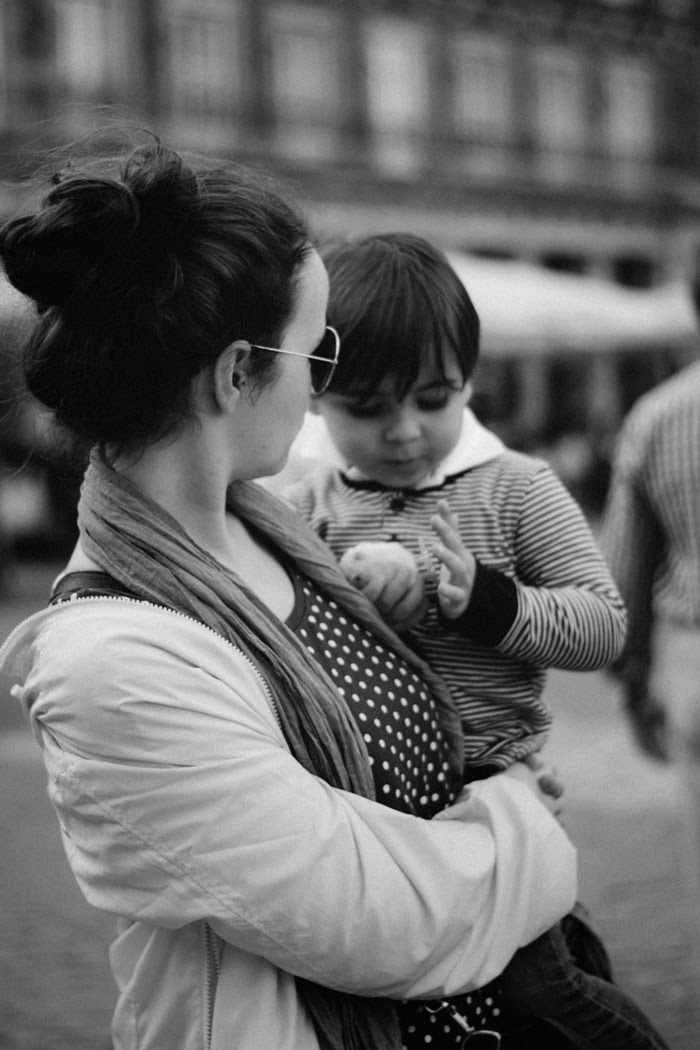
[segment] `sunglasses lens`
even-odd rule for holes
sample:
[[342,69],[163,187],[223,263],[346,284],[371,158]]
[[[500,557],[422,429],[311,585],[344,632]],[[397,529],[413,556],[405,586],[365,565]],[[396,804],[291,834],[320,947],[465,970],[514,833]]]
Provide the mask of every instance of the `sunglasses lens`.
[[335,369],[338,350],[338,341],[333,329],[327,328],[321,341],[312,353],[310,363],[312,388],[315,394],[321,394],[329,384]]

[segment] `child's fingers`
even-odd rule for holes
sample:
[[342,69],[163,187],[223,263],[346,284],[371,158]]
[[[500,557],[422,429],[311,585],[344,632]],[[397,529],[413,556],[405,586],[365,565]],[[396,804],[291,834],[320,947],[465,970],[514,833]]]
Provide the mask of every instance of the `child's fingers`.
[[438,501],[437,508],[437,514],[450,528],[457,532],[459,529],[459,521],[456,515],[451,509],[447,500],[442,499]]
[[459,604],[465,603],[465,593],[464,588],[457,586],[446,581],[444,581],[439,584],[438,591],[440,600],[452,606]]
[[433,560],[433,553],[431,549],[423,536],[419,536],[418,539],[419,552],[418,565],[421,572],[428,577],[437,575]]
[[450,526],[445,523],[439,516],[435,515],[431,519],[431,523],[437,536],[438,540],[455,553],[463,558],[466,557],[467,552],[465,547],[458,532]]
[[455,586],[446,581],[442,581],[438,587],[438,598],[441,609],[444,615],[450,619],[457,619],[466,610],[468,603],[468,594],[464,587]]
[[427,602],[421,579],[397,601],[387,613],[387,619],[395,628],[399,625],[408,626],[409,623],[420,622],[427,609]]
[[441,577],[448,573],[451,583],[465,587],[470,583],[472,576],[469,565],[464,556],[455,553],[445,546],[441,544],[436,544],[434,550],[435,555],[442,567]]
[[384,588],[385,584],[385,580],[380,577],[375,577],[367,580],[360,588],[362,592],[368,599],[374,603],[376,603]]
[[423,583],[422,578],[402,572],[397,572],[391,575],[378,595],[376,601],[379,608],[383,611],[391,611],[396,604],[407,597],[414,589],[419,589],[422,595]]

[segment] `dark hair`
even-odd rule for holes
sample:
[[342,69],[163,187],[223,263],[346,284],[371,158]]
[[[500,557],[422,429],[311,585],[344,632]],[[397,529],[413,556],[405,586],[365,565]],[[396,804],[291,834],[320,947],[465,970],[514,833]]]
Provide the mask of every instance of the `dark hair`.
[[415,382],[422,367],[430,360],[444,376],[446,353],[453,351],[465,382],[469,379],[477,361],[479,346],[479,318],[466,289],[443,254],[422,238],[408,233],[387,233],[325,248],[322,252],[330,280],[328,320],[340,332],[342,353],[329,391],[361,397],[371,392],[389,375],[395,380],[397,397],[403,397]]
[[[40,315],[25,348],[24,371],[28,390],[55,413],[56,421],[84,441],[128,448],[170,431],[188,412],[191,380],[235,338],[276,346],[295,306],[298,268],[311,247],[305,221],[268,178],[232,163],[199,160],[189,163],[149,133],[146,141],[112,161],[85,157],[52,176],[54,185],[37,211],[7,223],[0,231],[0,251],[10,283],[36,302]],[[259,354],[252,359],[252,379],[262,385],[278,367],[274,355]]]

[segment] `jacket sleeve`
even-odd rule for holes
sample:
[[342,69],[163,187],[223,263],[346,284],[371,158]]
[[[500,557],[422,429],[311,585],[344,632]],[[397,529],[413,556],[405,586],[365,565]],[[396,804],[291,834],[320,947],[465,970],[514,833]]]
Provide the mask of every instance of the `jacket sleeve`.
[[90,631],[78,629],[85,609],[66,610],[36,647],[23,698],[44,748],[50,796],[58,812],[66,851],[78,882],[90,904],[115,914],[171,928],[205,918],[226,942],[263,957],[284,970],[336,988],[369,995],[434,997],[485,983],[501,971],[517,948],[540,934],[569,910],[575,900],[575,853],[563,830],[526,787],[502,774],[476,786],[451,820],[425,821],[335,789],[303,770],[286,748],[257,671],[230,645],[202,627],[158,610],[128,616],[113,603],[102,616],[93,608]]
[[537,667],[589,671],[606,666],[619,654],[625,639],[626,619],[624,605],[581,510],[551,470],[545,467],[534,475],[519,511],[513,539],[517,579],[508,587],[505,580],[500,587],[494,570],[483,581],[477,596],[482,608],[468,610],[474,623],[484,622],[491,598],[504,609],[503,624],[512,620],[503,638],[491,640],[501,651]]

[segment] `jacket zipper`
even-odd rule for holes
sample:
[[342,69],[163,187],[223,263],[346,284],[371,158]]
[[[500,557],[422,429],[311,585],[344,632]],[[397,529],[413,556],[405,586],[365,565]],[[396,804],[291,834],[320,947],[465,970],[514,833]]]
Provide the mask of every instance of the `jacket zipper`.
[[[166,606],[156,606],[146,600],[117,595],[95,595],[68,598],[64,604],[101,600],[106,600],[133,603],[141,605],[145,604],[164,612],[181,617],[204,628],[229,645],[238,653],[253,670],[269,702],[278,725],[282,729],[281,719],[272,694],[263,676],[253,661],[240,648],[203,622],[179,610]],[[205,945],[205,987],[206,1047],[211,1048],[214,1000],[221,967],[222,941],[205,921],[204,927]],[[9,645],[14,636],[20,632],[25,620],[12,631],[3,644],[2,649]]]
[[220,973],[223,943],[211,928],[209,924],[204,922],[205,952],[205,987],[204,991],[205,999],[206,1032],[205,1034],[207,1050],[211,1049],[214,1001]]
[[[77,603],[104,600],[132,603],[149,606],[160,611],[183,618],[203,628],[228,645],[252,668],[268,700],[279,727],[283,728],[279,712],[269,687],[262,674],[252,659],[237,646],[226,638],[213,628],[188,614],[168,606],[155,605],[146,599],[133,598],[119,595],[89,595],[81,597],[71,597],[54,607],[59,608],[61,604],[70,605]],[[14,636],[22,630],[26,619],[16,627],[8,636],[0,647],[0,652],[9,646]]]

